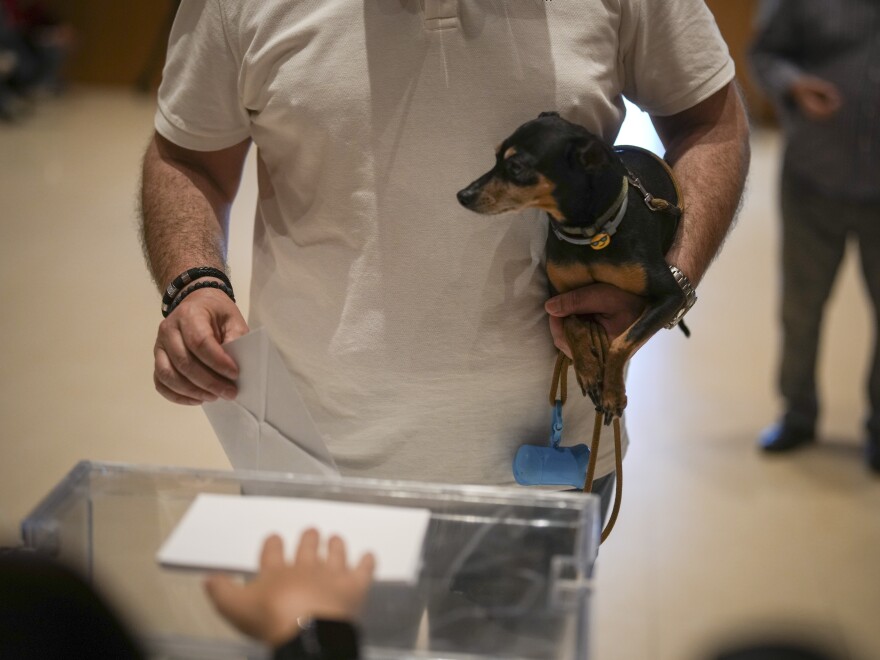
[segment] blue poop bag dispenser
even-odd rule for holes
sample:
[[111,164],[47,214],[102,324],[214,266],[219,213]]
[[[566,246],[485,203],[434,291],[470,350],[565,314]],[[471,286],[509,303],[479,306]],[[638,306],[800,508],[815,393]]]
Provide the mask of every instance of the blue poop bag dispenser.
[[590,449],[584,444],[567,447],[560,447],[563,427],[562,410],[562,401],[557,399],[554,406],[549,446],[523,445],[518,449],[513,462],[513,472],[517,483],[521,485],[548,485],[569,486],[573,488],[583,488],[590,456]]

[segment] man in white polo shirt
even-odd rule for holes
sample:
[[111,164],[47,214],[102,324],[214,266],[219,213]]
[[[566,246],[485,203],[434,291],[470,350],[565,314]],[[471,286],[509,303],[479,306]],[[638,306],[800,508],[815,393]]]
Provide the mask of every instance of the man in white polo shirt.
[[[258,148],[259,203],[256,212],[250,318],[247,324],[213,270],[200,279],[211,284],[188,293],[161,324],[155,349],[155,382],[162,396],[187,405],[235,395],[236,366],[220,347],[252,327],[265,326],[297,379],[314,418],[344,475],[512,486],[511,461],[519,445],[547,439],[551,412],[547,402],[555,350],[547,316],[595,312],[613,335],[629,325],[640,310],[640,300],[607,286],[588,287],[548,302],[548,287],[542,263],[547,224],[539,210],[491,219],[460,208],[455,192],[488,168],[496,145],[523,122],[551,109],[613,142],[624,117],[623,94],[652,115],[683,190],[688,208],[669,258],[697,286],[734,219],[748,164],[748,130],[728,51],[703,0],[260,0],[183,0],[172,32],[156,118],[156,133],[144,159],[143,232],[151,272],[162,290],[180,274],[196,267],[224,268],[228,217],[249,146]],[[566,443],[588,442],[594,413],[588,402],[572,398],[566,408]],[[603,438],[597,471],[603,493],[612,484],[613,446]]]

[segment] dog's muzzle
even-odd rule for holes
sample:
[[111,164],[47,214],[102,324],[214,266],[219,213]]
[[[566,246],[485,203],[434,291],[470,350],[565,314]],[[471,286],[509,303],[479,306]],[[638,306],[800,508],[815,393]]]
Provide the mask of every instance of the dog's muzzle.
[[466,208],[472,209],[475,204],[480,197],[481,192],[480,188],[474,185],[471,185],[464,189],[460,190],[457,194],[457,198],[460,204]]

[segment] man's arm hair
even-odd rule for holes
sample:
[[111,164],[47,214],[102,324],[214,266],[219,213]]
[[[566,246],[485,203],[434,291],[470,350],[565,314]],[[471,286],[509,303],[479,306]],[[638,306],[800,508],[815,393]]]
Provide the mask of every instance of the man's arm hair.
[[232,203],[238,190],[250,139],[223,150],[205,152],[193,151],[174,144],[156,133],[153,137],[144,156],[140,202],[141,240],[147,263],[153,278],[160,290],[164,289],[172,279],[187,269],[199,266],[209,266],[225,270],[229,215]]
[[668,117],[654,117],[653,121],[666,148],[666,158],[672,166],[684,199],[684,216],[673,245],[667,254],[667,261],[681,269],[695,285],[699,282],[720,248],[739,210],[750,160],[749,127],[743,102],[735,83],[730,83],[720,91],[692,108]]

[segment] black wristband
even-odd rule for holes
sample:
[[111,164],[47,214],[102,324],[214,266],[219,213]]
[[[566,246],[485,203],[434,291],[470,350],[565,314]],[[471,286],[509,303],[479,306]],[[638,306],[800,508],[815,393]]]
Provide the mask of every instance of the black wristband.
[[203,277],[213,277],[220,280],[231,290],[232,286],[230,281],[224,272],[216,268],[204,266],[189,269],[174,279],[167,287],[162,300],[162,312],[165,317],[170,313],[172,304],[180,291],[189,283]]
[[359,649],[359,637],[357,628],[348,622],[328,620],[315,620],[301,630],[299,634],[291,640],[276,649],[273,656],[274,660],[356,660],[360,658]]
[[213,288],[223,291],[234,303],[235,301],[233,290],[225,284],[213,281],[205,281],[201,282],[197,282],[182,291],[172,303],[167,307],[167,312],[163,304],[163,316],[168,317],[187,296],[197,290],[205,288]]

